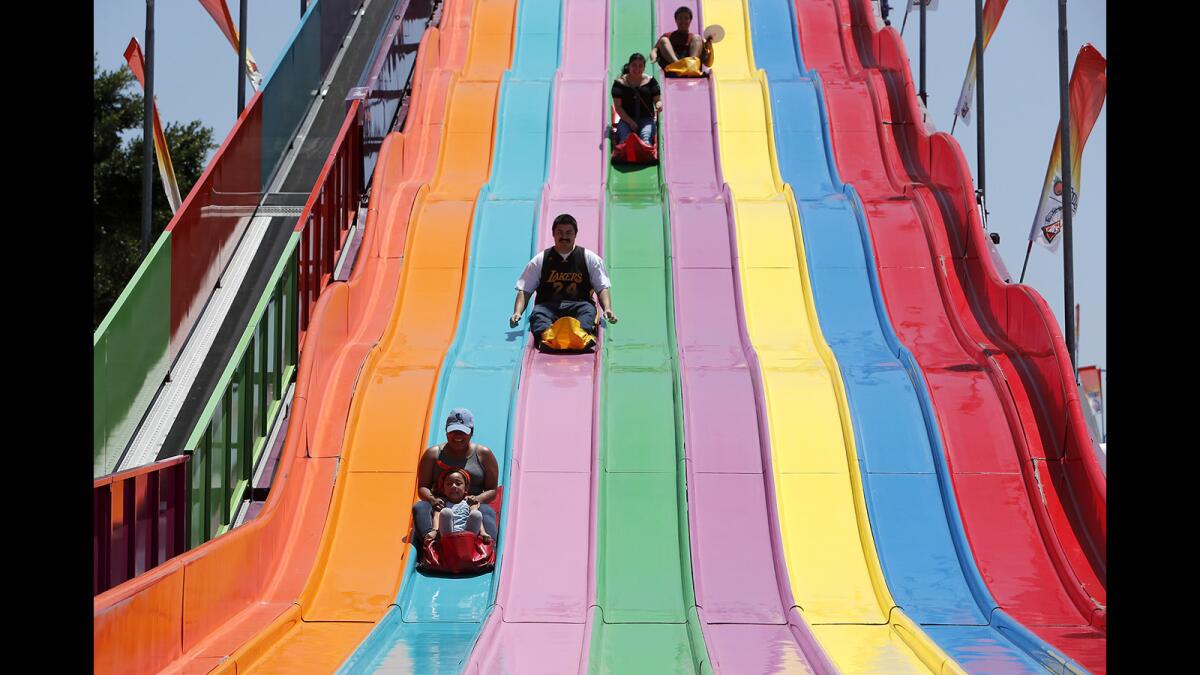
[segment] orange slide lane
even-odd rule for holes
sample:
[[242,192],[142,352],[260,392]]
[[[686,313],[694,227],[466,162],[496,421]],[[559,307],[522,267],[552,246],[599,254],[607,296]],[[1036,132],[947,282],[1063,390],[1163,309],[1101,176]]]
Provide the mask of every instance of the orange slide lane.
[[[516,0],[458,0],[471,9],[471,30],[463,73],[451,80],[445,123],[445,136],[433,181],[418,193],[413,210],[398,297],[382,339],[367,357],[351,407],[332,504],[312,572],[296,604],[233,654],[218,672],[333,672],[365,637],[395,598],[411,546],[404,540],[411,527],[411,505],[416,498],[416,466],[427,435],[439,372],[457,326],[476,196],[489,176],[499,82],[511,59]],[[381,193],[390,186],[376,183]]]
[[278,618],[293,612],[314,566],[337,480],[344,484],[344,467],[338,476],[347,416],[364,360],[383,334],[395,305],[408,238],[409,218],[419,191],[435,175],[447,110],[447,93],[465,61],[473,3],[469,0],[450,0],[440,29],[430,28],[423,37],[418,52],[411,105],[404,132],[391,134],[383,144],[377,165],[360,258],[348,283],[332,282],[315,306],[300,361],[289,423],[278,471],[269,498],[258,518],[94,599],[94,671],[99,673],[175,671],[204,672],[218,666]]

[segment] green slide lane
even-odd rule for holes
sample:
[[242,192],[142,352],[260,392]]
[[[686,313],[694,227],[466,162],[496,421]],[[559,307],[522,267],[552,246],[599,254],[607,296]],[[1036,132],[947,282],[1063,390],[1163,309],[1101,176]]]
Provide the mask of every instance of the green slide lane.
[[[610,167],[608,172],[604,256],[613,284],[613,304],[620,324],[606,327],[603,344],[599,425],[599,486],[597,522],[596,599],[600,611],[593,628],[589,672],[712,672],[696,616],[688,535],[682,416],[674,327],[666,192],[659,166]],[[653,0],[610,0],[610,80],[617,77],[632,52],[647,54],[655,35]],[[651,72],[662,82],[662,74],[650,64]]]

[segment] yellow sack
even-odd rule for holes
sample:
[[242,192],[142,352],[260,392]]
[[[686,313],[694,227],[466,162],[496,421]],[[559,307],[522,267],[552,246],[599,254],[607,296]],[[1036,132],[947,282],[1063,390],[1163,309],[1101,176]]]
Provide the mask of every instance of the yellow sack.
[[688,56],[681,59],[667,66],[664,70],[665,74],[680,77],[702,77],[700,58]]
[[542,333],[541,340],[547,347],[557,350],[584,350],[595,343],[595,338],[582,328],[578,320],[573,317],[563,317],[556,320],[554,324]]

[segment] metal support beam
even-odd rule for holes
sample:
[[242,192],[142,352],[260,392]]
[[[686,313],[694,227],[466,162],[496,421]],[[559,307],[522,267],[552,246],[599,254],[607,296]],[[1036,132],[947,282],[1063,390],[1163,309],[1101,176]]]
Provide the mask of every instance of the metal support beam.
[[976,105],[978,118],[977,135],[977,157],[978,161],[977,184],[977,199],[981,207],[981,219],[985,214],[983,207],[983,201],[986,189],[985,170],[985,121],[984,98],[984,53],[982,0],[975,0],[975,49],[977,82],[976,83]]
[[240,116],[245,107],[245,90],[247,45],[247,0],[240,0],[239,9],[239,51],[238,62],[237,115]]
[[920,12],[919,45],[919,95],[923,105],[927,106],[926,77],[926,7],[928,0],[921,0],[919,12]]
[[1073,263],[1073,234],[1072,225],[1075,196],[1072,177],[1071,152],[1070,115],[1066,0],[1059,0],[1059,67],[1060,89],[1060,128],[1063,193],[1063,206],[1062,213],[1063,223],[1065,319],[1065,339],[1076,381],[1078,377],[1075,343]]
[[142,174],[142,225],[141,254],[143,258],[147,255],[150,247],[152,220],[153,176],[153,153],[154,135],[153,131],[154,87],[154,0],[146,0],[145,42],[146,46],[144,73],[143,169]]

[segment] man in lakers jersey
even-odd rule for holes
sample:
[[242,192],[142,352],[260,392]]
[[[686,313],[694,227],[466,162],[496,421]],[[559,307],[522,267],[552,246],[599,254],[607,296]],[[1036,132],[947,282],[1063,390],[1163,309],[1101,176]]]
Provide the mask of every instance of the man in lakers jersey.
[[596,311],[591,294],[596,292],[606,320],[615,324],[618,320],[612,309],[610,288],[611,284],[601,257],[591,251],[575,245],[578,227],[575,217],[565,213],[557,216],[552,223],[553,246],[537,254],[526,266],[515,286],[516,296],[509,327],[515,327],[520,321],[529,297],[536,292],[535,304],[530,316],[530,328],[536,339],[544,340],[548,329],[563,317],[574,317],[587,335],[584,340],[589,346],[594,343]]

